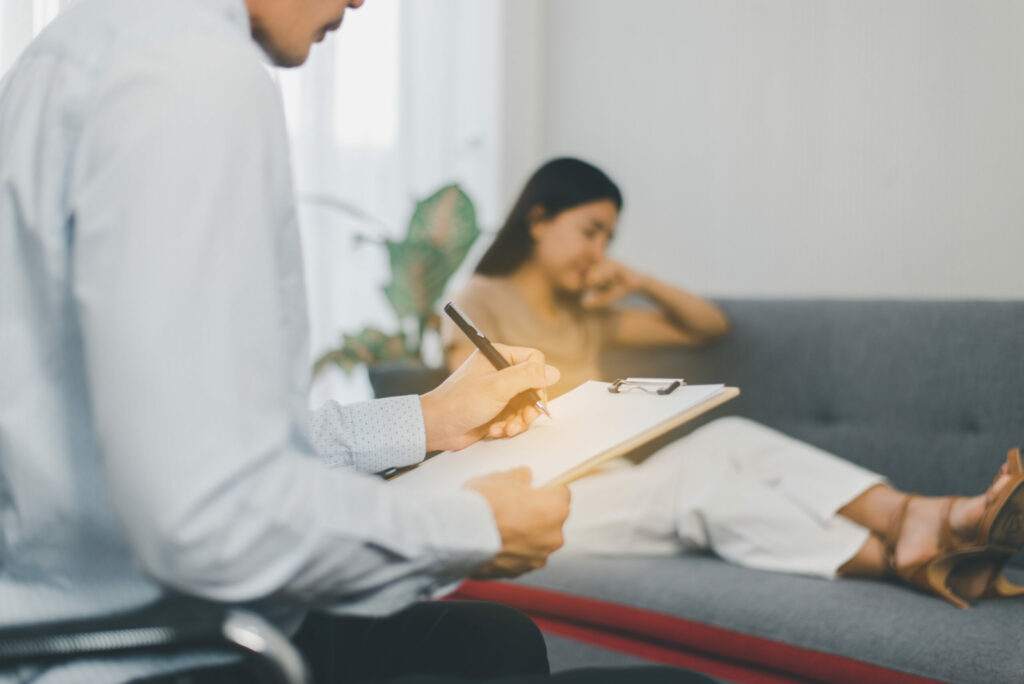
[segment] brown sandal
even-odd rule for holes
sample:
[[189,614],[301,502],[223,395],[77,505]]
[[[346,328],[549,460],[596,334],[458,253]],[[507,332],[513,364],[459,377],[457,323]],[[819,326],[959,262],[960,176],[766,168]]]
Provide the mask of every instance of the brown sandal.
[[1024,587],[1012,584],[1006,577],[1004,570],[1007,563],[1024,545],[1024,462],[1019,447],[1008,451],[1007,464],[1011,479],[986,507],[973,540],[958,543],[952,535],[949,518],[953,503],[958,497],[948,498],[941,515],[939,548],[931,558],[901,567],[895,564],[895,549],[898,543],[906,512],[913,495],[907,495],[893,517],[886,535],[886,556],[890,566],[897,576],[909,585],[937,595],[961,608],[969,608],[970,604],[950,588],[949,579],[954,570],[966,564],[993,563],[993,570],[981,598],[1007,598],[1024,596]]

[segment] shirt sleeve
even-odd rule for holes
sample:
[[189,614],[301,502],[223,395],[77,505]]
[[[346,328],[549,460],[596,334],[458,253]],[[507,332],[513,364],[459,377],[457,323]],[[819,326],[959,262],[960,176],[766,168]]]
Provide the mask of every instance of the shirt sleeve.
[[375,473],[394,467],[408,466],[423,461],[426,448],[422,407],[418,396],[412,395],[356,403],[343,406],[334,401],[329,401],[310,414],[313,447],[325,464],[334,467],[349,468],[368,473]]
[[[396,493],[379,479],[343,469],[325,469],[309,446],[304,392],[308,371],[302,281],[283,116],[276,91],[254,51],[207,37],[152,46],[109,68],[84,111],[69,192],[73,226],[72,283],[76,316],[80,324],[91,411],[108,497],[140,565],[159,581],[178,590],[223,601],[251,601],[271,596],[351,613],[383,614],[444,590],[499,550],[500,537],[486,499],[473,491]],[[353,451],[384,452],[389,442],[371,443],[373,428],[353,436]],[[353,425],[369,418],[383,422],[388,417],[356,406],[346,414]]]

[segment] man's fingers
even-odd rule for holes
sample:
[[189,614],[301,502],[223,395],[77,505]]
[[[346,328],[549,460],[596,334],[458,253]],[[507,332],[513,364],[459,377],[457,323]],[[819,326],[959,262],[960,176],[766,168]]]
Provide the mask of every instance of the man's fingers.
[[571,500],[571,491],[567,485],[548,485],[543,488],[558,495],[566,504]]
[[502,370],[498,372],[498,379],[497,386],[502,394],[506,394],[510,398],[526,390],[546,387],[558,381],[560,373],[556,367],[545,364],[534,362],[524,362]]
[[[536,405],[536,399],[528,394],[524,394],[523,396],[528,398],[524,405],[523,409],[519,411],[523,415],[528,410],[532,410],[538,415],[540,414],[540,410]],[[533,388],[534,393],[539,397],[541,402],[545,405],[548,401],[548,394],[546,388]],[[528,422],[531,422],[536,416],[532,414]],[[553,368],[558,369],[556,367],[552,366],[550,367]]]
[[515,365],[526,362],[533,362],[544,363],[545,359],[543,352],[534,348],[514,346],[495,343],[494,346],[511,365]]
[[[560,376],[558,369],[545,363],[543,353],[533,348],[495,344],[494,346],[510,364],[510,367],[497,371],[497,381],[492,386],[498,393],[500,398],[507,402],[516,395],[528,389],[541,389],[557,382]],[[487,363],[482,356],[475,352],[466,363]]]
[[[519,411],[518,415],[524,426],[525,427],[531,425],[541,414],[540,410],[531,402]],[[542,395],[542,401],[546,401],[546,397]]]
[[535,400],[527,394],[523,393],[513,399],[497,418],[485,426],[486,437],[493,438],[512,437],[525,431],[541,414],[534,404]]
[[518,416],[515,416],[506,423],[504,430],[506,436],[511,437],[525,430],[526,426],[522,419]]

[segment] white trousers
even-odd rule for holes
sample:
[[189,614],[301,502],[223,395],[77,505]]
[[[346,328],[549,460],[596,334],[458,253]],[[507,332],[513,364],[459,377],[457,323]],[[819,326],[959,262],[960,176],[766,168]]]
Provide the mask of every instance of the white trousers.
[[612,468],[572,483],[571,513],[564,528],[566,544],[561,553],[616,555],[671,555],[690,550],[710,550],[726,560],[747,567],[831,578],[864,545],[870,532],[836,512],[872,486],[886,481],[884,477],[748,419],[727,417],[712,422],[660,450],[637,466],[615,461]]

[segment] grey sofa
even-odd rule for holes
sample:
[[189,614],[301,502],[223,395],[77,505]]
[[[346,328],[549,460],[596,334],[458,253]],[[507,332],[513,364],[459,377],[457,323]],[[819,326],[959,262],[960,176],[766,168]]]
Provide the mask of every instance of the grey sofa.
[[[977,493],[989,485],[1009,446],[1024,445],[1024,302],[722,300],[734,326],[724,341],[700,350],[666,349],[610,352],[605,359],[606,376],[683,375],[691,383],[722,382],[742,388],[742,395],[707,418],[733,414],[755,419],[889,476],[899,488],[928,494]],[[986,601],[969,610],[959,610],[938,599],[894,584],[854,580],[828,581],[743,569],[709,556],[692,555],[669,558],[560,558],[556,555],[546,568],[513,582],[467,583],[460,595],[503,601],[530,612],[548,635],[554,668],[651,660],[695,667],[728,681],[771,682],[1024,682],[1024,601]],[[1018,555],[1010,578],[1024,584],[1024,561]]]

